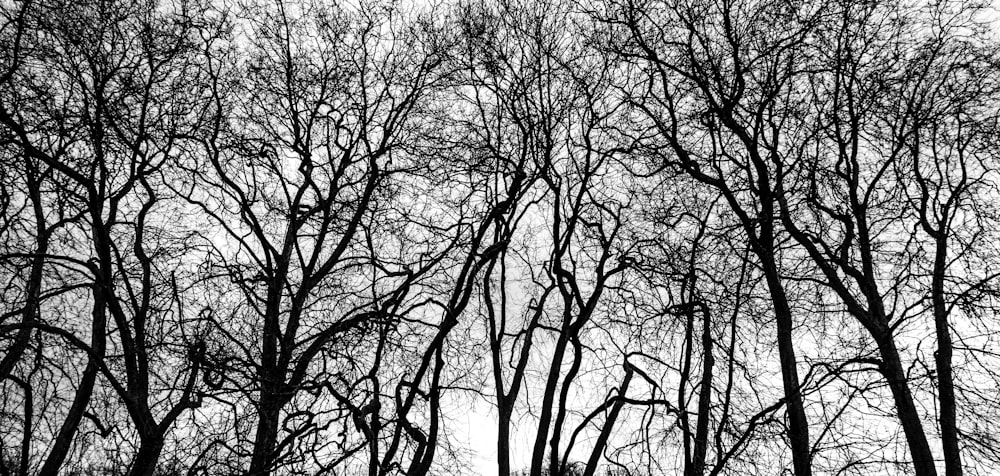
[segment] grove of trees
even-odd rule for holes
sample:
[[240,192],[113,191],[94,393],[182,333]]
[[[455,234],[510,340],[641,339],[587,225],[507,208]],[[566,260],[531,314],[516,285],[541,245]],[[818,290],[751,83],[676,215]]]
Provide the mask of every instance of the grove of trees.
[[[1000,47],[994,4],[968,0],[0,0],[0,475],[451,475],[480,473],[474,452],[490,461],[490,475],[986,475],[1000,473]],[[497,437],[488,449],[471,444],[468,414]]]

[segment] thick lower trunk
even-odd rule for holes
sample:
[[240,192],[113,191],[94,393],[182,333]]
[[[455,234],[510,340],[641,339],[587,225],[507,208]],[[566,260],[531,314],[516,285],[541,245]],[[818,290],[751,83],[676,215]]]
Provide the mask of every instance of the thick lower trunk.
[[808,425],[800,392],[797,371],[797,359],[794,351],[792,331],[793,323],[791,312],[784,289],[773,260],[773,256],[762,252],[761,257],[765,270],[765,275],[774,307],[776,321],[777,339],[787,416],[789,422],[788,439],[792,451],[794,474],[798,476],[811,476],[811,460],[808,431]]
[[938,373],[940,413],[939,418],[945,463],[946,476],[961,476],[963,471],[960,453],[956,411],[956,401],[952,370],[952,345],[947,320],[943,319],[937,323],[938,349],[936,357],[936,364]]
[[98,372],[98,366],[92,357],[84,371],[70,408],[54,440],[49,454],[40,470],[39,474],[58,474],[68,454],[85,412],[89,404]]
[[939,398],[939,420],[945,464],[945,472],[947,476],[961,476],[963,472],[960,454],[956,412],[956,401],[952,365],[953,347],[950,332],[947,308],[944,295],[944,283],[947,264],[947,242],[943,237],[938,239],[932,283],[932,296],[937,342],[937,351],[935,357],[938,376]]
[[380,406],[378,394],[379,390],[379,386],[376,382],[374,392],[374,409],[370,415],[370,420],[369,424],[370,432],[366,437],[368,438],[369,456],[369,461],[368,476],[377,476],[380,470],[379,459],[379,436],[381,432],[381,418],[379,410]]
[[51,449],[40,470],[39,474],[58,474],[68,454],[83,417],[89,405],[99,370],[99,359],[103,357],[105,351],[106,337],[106,302],[102,292],[95,288],[93,295],[95,300],[94,308],[92,312],[93,321],[91,332],[91,352],[88,358],[88,362],[83,372],[71,406],[55,438]]
[[563,429],[567,414],[568,408],[567,402],[569,397],[570,383],[574,381],[578,373],[583,360],[582,353],[582,346],[579,340],[574,336],[572,337],[573,353],[573,359],[570,368],[563,378],[562,386],[559,393],[558,408],[552,428],[552,435],[549,442],[549,446],[550,474],[560,474],[566,471],[569,461],[563,459],[560,455],[562,449],[560,445]]
[[151,476],[154,474],[164,443],[162,436],[153,436],[141,439],[139,450],[129,471],[128,476]]
[[276,449],[281,403],[272,397],[262,396],[259,410],[258,421],[250,467],[247,474],[255,476],[270,475],[274,462],[274,453]]
[[713,369],[714,365],[713,346],[713,339],[711,333],[711,319],[707,307],[702,307],[703,320],[702,337],[702,344],[704,355],[703,371],[699,394],[698,411],[694,443],[694,450],[692,458],[692,474],[699,475],[704,474],[706,462],[708,435],[708,427],[711,409]]
[[545,455],[546,438],[548,434],[552,416],[552,410],[558,386],[563,357],[568,340],[566,336],[566,329],[564,328],[555,346],[552,363],[550,364],[549,373],[543,393],[543,400],[531,459],[530,474],[541,474]]
[[[29,382],[14,376],[6,377],[21,388],[23,395],[23,415],[24,421],[22,431],[21,445],[17,471],[18,476],[28,476],[29,472],[29,465],[31,458],[31,437],[33,433],[32,423],[34,415],[33,392]],[[0,468],[6,476],[7,473],[6,462],[0,461]]]
[[26,289],[26,300],[21,322],[24,326],[18,331],[13,344],[9,346],[0,362],[0,382],[10,374],[28,346],[32,330],[31,326],[27,325],[37,320],[39,308],[39,299],[44,261],[44,256],[47,252],[47,237],[42,231],[39,240],[43,242],[39,246],[35,256],[32,260],[31,269]]
[[613,405],[610,413],[609,413],[584,469],[583,476],[595,476],[597,471],[598,464],[603,456],[604,452],[612,433],[615,424],[627,397],[627,393],[633,372],[632,367],[626,367],[626,372],[619,391],[618,399]]
[[497,446],[498,476],[510,476],[510,429],[511,409],[507,404],[499,412],[499,418]]
[[936,476],[936,469],[933,457],[922,425],[920,416],[914,403],[905,373],[893,340],[889,335],[876,336],[882,358],[882,372],[887,380],[894,399],[898,418],[902,426],[909,448],[916,476]]
[[788,437],[792,451],[794,471],[796,476],[811,476],[811,461],[807,421],[799,387],[799,379],[797,373],[797,361],[792,342],[792,325],[790,311],[786,309],[777,316],[778,325],[777,335],[783,382],[789,426]]
[[[279,313],[281,298],[281,288],[279,280],[273,280],[268,287],[267,307],[264,317],[264,325],[261,348],[261,366],[258,371],[259,399],[256,431],[248,475],[269,475],[273,469],[276,449],[280,412],[284,404],[281,400],[284,372],[279,370],[278,340],[281,335]],[[276,276],[284,276],[285,272],[284,264],[280,264]]]

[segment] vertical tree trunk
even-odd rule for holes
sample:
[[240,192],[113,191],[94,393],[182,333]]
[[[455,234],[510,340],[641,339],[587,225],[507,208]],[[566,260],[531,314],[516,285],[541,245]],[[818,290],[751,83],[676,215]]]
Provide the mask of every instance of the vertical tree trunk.
[[95,302],[92,314],[93,318],[91,341],[92,355],[88,356],[88,362],[82,374],[80,382],[70,408],[54,440],[53,445],[39,472],[45,475],[56,475],[65,461],[84,414],[90,402],[99,369],[98,359],[104,355],[106,338],[105,334],[106,306],[104,298],[104,292],[99,289],[99,284],[95,284],[93,294]]
[[141,438],[140,445],[138,452],[129,471],[128,476],[153,476],[161,452],[165,441],[161,435],[151,435],[146,437]]
[[897,349],[893,340],[887,328],[882,334],[875,336],[878,343],[883,362],[882,367],[882,372],[887,380],[895,402],[898,418],[903,428],[910,451],[913,465],[917,476],[936,476],[936,469],[933,457],[917,410],[907,380]]
[[[23,425],[20,451],[17,474],[20,476],[28,476],[31,450],[31,438],[33,430],[32,423],[34,415],[33,391],[30,383],[15,376],[6,377],[20,387],[23,393],[24,400],[23,405],[24,424]],[[6,470],[5,462],[0,461],[0,469],[4,474],[8,474]]]
[[501,409],[500,407],[498,420],[499,424],[497,442],[497,452],[498,472],[499,476],[510,476],[510,423],[513,406],[505,403]]
[[797,373],[797,361],[794,350],[792,333],[793,323],[791,312],[787,297],[779,276],[773,254],[759,253],[774,308],[777,332],[777,340],[789,426],[788,437],[792,452],[794,472],[796,476],[811,476],[811,463],[807,420],[805,416],[799,385],[799,379]]
[[248,475],[269,475],[272,469],[274,453],[276,446],[280,413],[283,406],[280,395],[281,386],[284,380],[284,372],[278,369],[278,342],[280,334],[280,322],[279,318],[282,288],[281,287],[282,279],[287,271],[287,255],[290,248],[286,245],[276,267],[275,275],[268,284],[267,305],[263,316],[264,326],[262,335],[261,362],[257,377],[260,390],[256,431]]
[[531,475],[541,474],[545,455],[546,438],[548,434],[552,416],[552,407],[554,403],[560,377],[560,371],[568,339],[567,335],[569,316],[564,316],[564,325],[555,346],[553,354],[553,359],[550,365],[548,377],[544,391],[538,427],[532,453],[530,471]]
[[[42,204],[40,185],[35,175],[37,171],[29,158],[24,159],[25,168],[32,173],[27,174],[30,198],[35,219],[35,230],[37,238],[37,245],[35,254],[31,259],[30,272],[25,288],[25,305],[22,315],[22,324],[29,324],[37,320],[39,316],[42,274],[44,269],[45,259],[48,249],[51,231],[46,226],[46,220]],[[11,372],[27,348],[32,330],[30,326],[25,326],[19,330],[13,344],[9,347],[0,362],[0,381],[6,378]]]
[[[7,348],[3,357],[0,361],[0,380],[5,379],[11,372],[27,348],[32,330],[31,326],[26,325],[38,320],[39,300],[43,268],[48,246],[48,231],[39,225],[39,242],[36,253],[32,260],[29,277],[26,287],[26,299],[21,322],[24,326],[18,332],[12,345]],[[44,220],[44,216],[38,219]]]
[[708,428],[711,410],[713,370],[714,365],[713,346],[713,339],[711,333],[711,318],[707,308],[703,303],[699,303],[703,314],[702,345],[704,355],[703,370],[699,394],[698,411],[694,441],[694,450],[692,458],[692,473],[699,476],[704,474],[706,460],[708,437]]
[[271,392],[262,392],[259,408],[258,423],[255,436],[252,458],[248,474],[254,476],[269,475],[272,469],[274,453],[276,447],[280,412],[283,405]]
[[947,242],[945,236],[940,235],[936,241],[936,250],[932,281],[932,294],[933,310],[937,340],[936,364],[938,376],[939,394],[939,419],[945,464],[946,476],[961,476],[963,472],[960,454],[956,412],[956,403],[952,367],[953,346],[949,328],[948,313],[944,295],[944,284],[947,261]]

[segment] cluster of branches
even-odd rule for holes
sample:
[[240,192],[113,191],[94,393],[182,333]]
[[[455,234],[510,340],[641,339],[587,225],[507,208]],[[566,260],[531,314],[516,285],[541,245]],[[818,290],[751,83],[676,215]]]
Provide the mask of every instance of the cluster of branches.
[[[989,474],[1000,469],[1000,369],[996,312],[1000,290],[1000,59],[986,4],[955,0],[908,3],[873,0],[603,0],[458,0],[443,3],[303,0],[5,0],[0,9],[0,475],[459,474],[476,472],[470,452],[491,456],[500,475],[819,474]],[[469,444],[485,428],[495,444],[486,450]]]

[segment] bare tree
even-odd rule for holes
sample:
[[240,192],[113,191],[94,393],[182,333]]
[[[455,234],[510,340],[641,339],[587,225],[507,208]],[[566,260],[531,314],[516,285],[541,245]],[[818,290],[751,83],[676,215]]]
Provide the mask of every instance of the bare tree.
[[[471,473],[493,451],[499,474],[871,474],[986,474],[1000,468],[996,314],[998,287],[997,139],[1000,73],[987,5],[965,0],[908,3],[661,0],[447,0],[439,2],[280,0],[10,0],[0,5],[0,433],[0,474],[366,474],[373,476]],[[475,448],[466,440],[495,420],[495,449]]]
[[[655,148],[669,151],[663,165],[678,168],[700,182],[718,190],[743,227],[767,283],[773,307],[789,428],[787,437],[797,475],[810,475],[809,428],[804,409],[793,334],[794,321],[779,262],[780,234],[777,219],[780,172],[774,169],[767,156],[759,154],[755,145],[760,139],[752,123],[773,97],[780,94],[787,77],[796,67],[790,58],[812,29],[815,12],[793,12],[778,4],[733,5],[677,5],[652,2],[644,5],[612,3],[602,19],[628,39],[615,47],[623,57],[639,62],[647,83],[631,101],[634,107],[648,118],[658,134]],[[768,32],[774,14],[786,19],[781,31]]]
[[[198,403],[191,397],[198,370],[198,344],[181,338],[181,363],[188,359],[193,365],[174,370],[187,376],[173,397],[154,396],[161,375],[150,368],[153,362],[172,361],[173,330],[164,324],[173,315],[167,304],[177,298],[176,285],[165,276],[164,263],[187,248],[170,246],[171,237],[148,216],[159,200],[157,174],[172,149],[172,136],[199,127],[199,121],[177,120],[176,111],[191,105],[199,83],[188,37],[205,26],[191,20],[187,4],[177,4],[153,13],[151,4],[140,2],[64,4],[59,2],[25,3],[18,11],[14,49],[4,81],[5,103],[0,109],[0,119],[11,134],[10,142],[25,157],[24,168],[38,227],[39,248],[25,255],[33,259],[26,313],[20,324],[4,328],[20,332],[15,351],[4,356],[8,371],[23,350],[25,331],[36,329],[65,341],[88,359],[74,396],[40,472],[55,473],[62,467],[89,406],[98,380],[115,392],[139,435],[139,449],[130,465],[132,474],[152,474],[167,431],[182,412]],[[39,316],[40,289],[44,263],[70,269],[75,275],[68,287],[44,291],[48,298],[90,287],[92,309],[88,344],[68,323]],[[53,231],[60,228],[59,247],[49,247]],[[47,175],[58,177],[48,186],[38,181]],[[108,356],[110,334],[118,338],[110,343],[116,355]],[[144,241],[152,234],[156,242]]]

